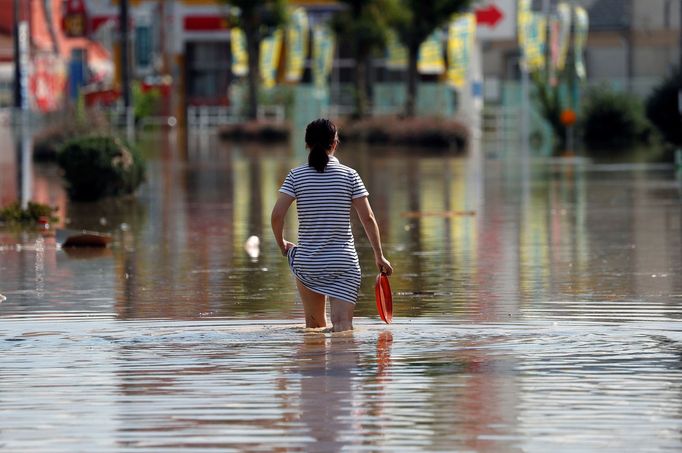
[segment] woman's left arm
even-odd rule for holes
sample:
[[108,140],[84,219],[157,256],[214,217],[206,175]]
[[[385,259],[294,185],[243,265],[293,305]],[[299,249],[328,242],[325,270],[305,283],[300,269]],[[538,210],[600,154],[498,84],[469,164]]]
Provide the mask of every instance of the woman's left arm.
[[295,198],[287,194],[280,192],[271,214],[271,226],[277,243],[283,255],[286,255],[289,249],[295,245],[283,239],[284,219],[289,208]]

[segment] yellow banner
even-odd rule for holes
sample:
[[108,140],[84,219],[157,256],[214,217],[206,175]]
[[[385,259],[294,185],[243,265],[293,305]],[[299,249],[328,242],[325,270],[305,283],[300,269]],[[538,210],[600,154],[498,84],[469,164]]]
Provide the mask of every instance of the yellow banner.
[[264,88],[272,88],[275,84],[276,72],[279,64],[279,60],[281,52],[282,38],[283,33],[281,29],[278,29],[271,35],[261,41],[260,52],[260,71]]
[[390,30],[387,36],[387,44],[386,67],[395,70],[406,69],[408,62],[408,57],[407,48],[401,44],[395,31]]
[[230,33],[232,60],[232,73],[236,76],[245,76],[248,72],[248,54],[246,46],[246,41],[244,32],[238,28],[232,28]]
[[308,18],[305,8],[296,8],[291,14],[290,20],[286,29],[287,51],[285,80],[289,82],[298,82],[302,77],[305,65],[306,54],[308,47]]
[[519,0],[517,14],[518,39],[522,54],[521,64],[523,68],[531,72],[544,68],[545,63],[545,53],[547,20],[543,15],[534,13],[530,10],[530,0]]
[[473,50],[476,28],[476,19],[474,14],[466,14],[456,17],[450,24],[448,28],[447,57],[448,55],[448,68],[447,75],[448,83],[458,88],[462,88],[467,83],[467,72],[471,62],[471,57]]
[[442,34],[438,29],[428,37],[420,46],[418,60],[418,72],[422,74],[442,74],[445,70],[445,65],[443,55]]
[[326,85],[328,77],[332,69],[334,54],[334,34],[328,29],[321,26],[316,26],[313,31],[312,66],[313,78],[315,86],[320,89]]

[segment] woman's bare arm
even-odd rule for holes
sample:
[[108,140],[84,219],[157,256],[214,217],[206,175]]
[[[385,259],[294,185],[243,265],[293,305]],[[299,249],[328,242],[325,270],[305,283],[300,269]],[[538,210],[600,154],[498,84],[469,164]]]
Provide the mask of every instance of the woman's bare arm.
[[375,217],[368,200],[368,196],[353,199],[352,203],[359,217],[367,236],[373,250],[376,264],[380,272],[391,275],[393,270],[391,264],[383,255],[379,229]]
[[271,214],[271,226],[277,243],[283,255],[286,255],[288,249],[295,245],[283,239],[284,219],[289,208],[295,198],[287,194],[280,192]]

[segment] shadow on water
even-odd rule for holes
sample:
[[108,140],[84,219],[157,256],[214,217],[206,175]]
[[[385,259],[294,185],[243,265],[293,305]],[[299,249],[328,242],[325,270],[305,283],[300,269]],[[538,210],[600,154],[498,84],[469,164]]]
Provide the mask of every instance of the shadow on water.
[[[682,315],[681,185],[672,167],[633,163],[595,163],[584,159],[532,161],[526,168],[512,159],[487,160],[479,165],[468,158],[408,150],[343,146],[338,158],[357,169],[369,190],[388,258],[393,262],[394,326],[380,325],[373,299],[373,255],[356,218],[352,219],[363,275],[356,331],[347,336],[302,330],[302,310],[290,272],[270,234],[269,217],[280,185],[289,169],[301,163],[301,156],[285,146],[218,142],[212,136],[188,142],[186,149],[170,134],[151,135],[142,143],[149,158],[148,180],[135,199],[78,205],[67,201],[54,166],[33,165],[33,192],[39,201],[57,204],[71,227],[112,231],[115,240],[110,250],[62,251],[51,236],[34,231],[0,229],[0,292],[8,298],[0,303],[0,446],[19,451],[130,450],[161,448],[314,451],[368,450],[523,451],[680,450],[681,338],[677,324]],[[258,256],[251,257],[243,246],[253,234],[261,239]],[[0,200],[15,196],[16,186],[1,179]],[[296,215],[287,217],[286,236],[296,240]],[[0,154],[1,171],[14,169],[12,158]],[[26,428],[41,420],[40,436]]]

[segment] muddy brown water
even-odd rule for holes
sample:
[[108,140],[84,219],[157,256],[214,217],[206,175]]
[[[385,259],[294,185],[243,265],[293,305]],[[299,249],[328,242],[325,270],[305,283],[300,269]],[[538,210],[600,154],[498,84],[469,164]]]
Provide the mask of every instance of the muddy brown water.
[[[112,232],[115,240],[109,250],[61,250],[49,234],[0,228],[0,292],[8,298],[0,304],[0,448],[9,451],[211,451],[679,451],[682,447],[682,277],[680,180],[669,165],[597,164],[584,159],[531,161],[527,166],[512,159],[484,159],[382,149],[360,150],[344,144],[338,158],[357,169],[367,185],[389,259],[393,262],[394,325],[382,325],[373,302],[373,256],[357,220],[353,224],[364,277],[354,333],[338,335],[304,329],[294,283],[269,231],[269,214],[282,178],[303,158],[285,147],[218,143],[211,139],[195,140],[185,150],[167,135],[148,137],[144,145],[150,158],[148,181],[135,198],[87,205],[67,202],[56,169],[47,163],[32,167],[34,198],[60,206],[61,225]],[[3,154],[0,200],[16,197],[15,160]],[[252,234],[262,239],[258,258],[249,257],[243,245]],[[288,217],[288,236],[295,237],[295,215]]]

